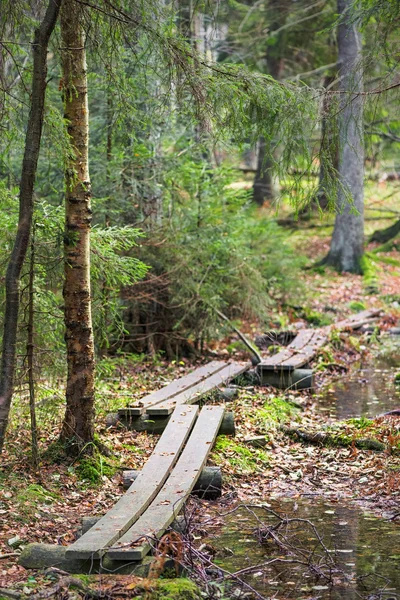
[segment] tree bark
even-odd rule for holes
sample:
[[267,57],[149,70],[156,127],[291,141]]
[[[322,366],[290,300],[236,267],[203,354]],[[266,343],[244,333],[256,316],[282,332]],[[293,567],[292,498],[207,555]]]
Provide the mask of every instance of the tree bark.
[[[328,93],[323,96],[321,116],[321,151],[319,175],[319,184],[317,194],[312,204],[313,208],[317,207],[321,209],[326,209],[329,203],[328,198],[329,179],[335,178],[335,172],[338,168],[338,159],[339,161],[337,140],[334,134],[335,123],[330,123],[331,116],[330,116],[332,96]],[[324,78],[323,87],[327,90],[335,80],[337,76],[329,74]]]
[[87,87],[87,74],[84,31],[82,25],[82,7],[73,0],[64,0],[61,15],[63,90],[65,106],[65,116],[71,149],[65,172],[66,190],[65,208],[66,214],[64,244],[65,274],[64,291],[64,301],[65,337],[67,349],[67,369],[66,410],[60,438],[65,444],[66,450],[70,455],[83,450],[91,451],[94,432],[94,371],[95,367],[91,307],[90,270],[90,233],[92,216],[91,203],[91,190],[88,159],[88,135],[89,129]]
[[[338,118],[339,134],[339,186],[337,200],[337,211],[331,245],[329,253],[324,262],[334,267],[339,271],[362,273],[361,263],[364,249],[364,201],[363,197],[364,161],[363,126],[363,103],[361,93],[363,92],[362,53],[361,35],[357,29],[356,24],[347,22],[346,15],[351,5],[351,0],[338,0],[338,12],[344,19],[338,26],[338,52],[341,98]],[[353,199],[350,203],[348,195]]]
[[[266,201],[274,199],[275,195],[273,174],[272,170],[273,166],[273,162],[271,154],[271,142],[261,135],[258,141],[257,158],[257,169],[253,185],[253,199],[260,207]],[[283,66],[282,51],[282,41],[279,36],[276,46],[269,48],[266,58],[267,70],[268,74],[278,81],[281,75]],[[273,25],[272,29],[278,29],[279,24],[278,22]]]
[[3,346],[0,375],[0,453],[3,447],[13,392],[16,352],[16,344],[20,298],[20,277],[23,264],[27,253],[32,222],[33,208],[33,193],[38,161],[43,123],[47,70],[47,52],[49,40],[56,24],[62,0],[49,0],[48,6],[42,22],[36,31],[32,48],[33,56],[33,72],[30,110],[26,136],[19,195],[19,209],[18,228],[6,275],[6,301],[3,338]]

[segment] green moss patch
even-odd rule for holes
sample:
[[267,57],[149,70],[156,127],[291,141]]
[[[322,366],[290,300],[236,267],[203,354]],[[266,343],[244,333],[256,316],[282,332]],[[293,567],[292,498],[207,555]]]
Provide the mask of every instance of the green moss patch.
[[263,450],[245,445],[227,436],[218,436],[212,456],[214,462],[218,465],[228,462],[237,473],[248,474],[258,472],[265,469],[269,462],[268,454]]

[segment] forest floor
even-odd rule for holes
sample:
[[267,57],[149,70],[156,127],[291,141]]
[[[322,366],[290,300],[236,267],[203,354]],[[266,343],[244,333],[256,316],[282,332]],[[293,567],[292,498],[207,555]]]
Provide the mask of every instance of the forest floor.
[[[359,361],[380,351],[379,336],[368,333],[341,333],[314,360],[316,383],[314,392],[284,392],[269,387],[243,386],[232,406],[235,413],[237,433],[235,439],[223,438],[217,442],[210,462],[221,466],[224,476],[223,498],[216,502],[202,502],[196,514],[196,527],[201,530],[202,522],[239,503],[255,503],[281,497],[322,497],[338,503],[344,501],[363,506],[400,525],[400,458],[400,419],[353,420],[336,427],[334,417],[320,412],[317,396],[329,389],[335,379],[349,376]],[[16,398],[6,449],[0,470],[0,587],[30,595],[52,581],[37,572],[28,572],[17,563],[22,546],[35,541],[67,545],[73,542],[83,516],[104,514],[122,494],[121,471],[126,468],[140,469],[156,444],[156,436],[133,432],[117,427],[106,429],[104,419],[105,414],[189,371],[198,364],[185,359],[168,363],[160,360],[134,362],[130,360],[110,359],[101,363],[97,395],[98,404],[97,435],[112,451],[112,458],[100,457],[66,464],[44,449],[57,440],[62,414],[62,385],[56,381],[48,382],[45,394],[39,404],[41,459],[39,472],[35,473],[30,465],[27,395]],[[388,329],[397,325],[400,318],[399,260],[397,247],[374,255],[375,245],[368,248],[373,266],[372,280],[349,274],[339,275],[328,269],[311,269],[303,271],[301,307],[282,307],[271,317],[271,328],[290,328],[331,323],[364,308],[381,308],[384,314],[376,324],[383,336]],[[329,245],[330,227],[305,231],[301,226],[293,230],[293,244],[312,261],[325,254]],[[316,432],[333,426],[332,432],[338,439],[338,446],[307,445],[288,437],[280,428],[288,425]],[[203,357],[203,363],[215,356],[243,359],[246,355],[232,334],[209,345],[209,356]],[[359,449],[354,442],[361,436],[384,442],[387,449],[383,452]],[[249,337],[262,332],[257,322],[241,324]],[[265,436],[265,447],[255,449],[246,440],[255,436]],[[374,225],[386,226],[383,221]]]

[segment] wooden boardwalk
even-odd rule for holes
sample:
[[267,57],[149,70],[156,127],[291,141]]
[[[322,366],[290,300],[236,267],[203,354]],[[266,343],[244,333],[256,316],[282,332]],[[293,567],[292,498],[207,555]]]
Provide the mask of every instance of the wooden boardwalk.
[[154,451],[142,470],[127,491],[107,514],[66,550],[66,557],[77,559],[96,559],[105,555],[115,560],[141,560],[150,549],[152,539],[160,537],[175,518],[199,477],[219,430],[225,411],[224,406],[206,406],[201,409],[199,418],[199,406],[177,405]]
[[331,331],[335,329],[337,330],[356,329],[369,322],[381,311],[379,310],[365,310],[351,317],[329,326],[316,329],[301,329],[295,339],[284,349],[275,355],[264,360],[258,365],[258,370],[263,372],[268,371],[292,371],[300,368],[308,363],[316,354],[319,349],[328,341]]
[[223,361],[211,361],[213,362],[199,368],[185,376],[146,396],[134,404],[121,409],[117,412],[120,418],[137,418],[146,414],[151,420],[155,417],[165,417],[171,414],[177,405],[189,405],[197,402],[200,398],[214,389],[224,385],[247,370],[251,367],[251,363],[227,363]]

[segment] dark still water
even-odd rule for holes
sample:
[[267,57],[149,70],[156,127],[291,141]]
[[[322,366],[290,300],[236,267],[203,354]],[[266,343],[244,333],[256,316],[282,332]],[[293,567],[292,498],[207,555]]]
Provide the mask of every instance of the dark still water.
[[319,409],[340,420],[360,416],[373,417],[390,410],[400,407],[400,385],[395,384],[396,373],[400,372],[400,336],[386,336],[383,340],[378,354],[371,356],[365,361],[353,367],[350,374],[344,373],[326,389],[318,394],[317,401]]
[[[268,501],[265,507],[240,507],[233,513],[225,516],[224,525],[218,527],[208,541],[216,552],[214,562],[221,568],[236,574],[265,598],[279,600],[289,599],[354,600],[358,599],[379,600],[400,599],[400,527],[393,523],[378,519],[357,509],[322,501],[288,500]],[[275,511],[282,518],[285,514],[290,521],[282,523],[271,511]]]

